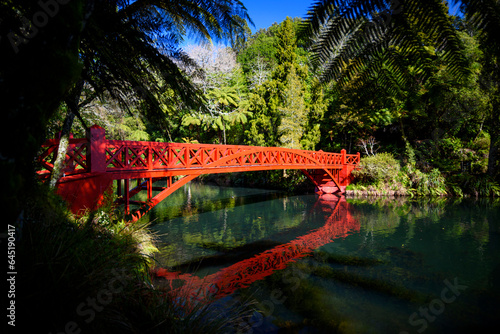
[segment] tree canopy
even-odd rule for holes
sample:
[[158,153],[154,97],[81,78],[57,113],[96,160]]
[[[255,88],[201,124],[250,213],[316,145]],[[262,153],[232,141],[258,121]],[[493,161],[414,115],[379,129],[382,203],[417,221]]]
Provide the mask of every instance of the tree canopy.
[[[191,35],[208,42],[246,35],[246,22],[249,18],[241,1],[235,0],[172,1],[126,0],[93,1],[38,1],[0,1],[0,21],[2,65],[0,85],[7,122],[17,129],[9,141],[4,133],[2,137],[2,176],[11,187],[2,195],[7,197],[2,202],[15,202],[27,190],[24,186],[32,183],[32,160],[44,139],[48,120],[64,101],[67,106],[68,114],[67,128],[71,127],[73,117],[80,114],[80,108],[96,97],[110,96],[126,108],[141,103],[143,112],[150,118],[164,124],[164,115],[160,104],[180,101],[195,106],[204,106],[202,97],[179,67],[179,63],[194,64],[179,47],[186,36]],[[175,92],[175,98],[169,100],[173,95],[160,94],[167,89]],[[15,148],[10,145],[12,141],[19,143]],[[167,97],[166,101],[160,102],[159,97]]]
[[[289,18],[252,34],[248,27],[251,21],[242,1],[150,1],[61,1],[33,2],[32,1],[0,1],[1,92],[6,122],[17,129],[13,134],[3,134],[0,165],[8,187],[3,201],[21,204],[24,187],[33,184],[33,158],[47,133],[53,136],[62,129],[63,139],[71,131],[83,134],[87,126],[97,123],[108,128],[108,135],[113,138],[283,146],[307,149],[340,150],[371,152],[369,145],[404,156],[408,146],[415,151],[417,159],[446,173],[456,173],[458,160],[474,162],[476,170],[498,176],[498,149],[500,145],[498,43],[499,2],[495,0],[452,1],[448,6],[439,0],[363,1],[314,1],[304,19]],[[187,37],[202,42],[198,50],[181,48]],[[450,8],[460,8],[456,16],[450,15]],[[221,41],[228,41],[224,47],[217,44]],[[74,117],[80,119],[72,128]]]
[[[430,99],[437,96],[436,92],[442,84],[443,77],[439,75],[440,66],[446,66],[447,80],[466,81],[472,74],[470,61],[465,52],[464,39],[460,37],[456,22],[460,20],[449,15],[449,8],[446,3],[439,0],[413,0],[390,2],[374,0],[365,2],[324,0],[314,2],[308,15],[302,32],[308,37],[313,63],[317,66],[322,82],[335,81],[335,87],[339,89],[354,89],[358,92],[362,92],[361,98],[368,99],[367,94],[373,95],[382,92],[389,92],[389,96],[405,115],[413,114],[423,97]],[[499,75],[498,63],[499,55],[499,42],[496,34],[500,27],[500,3],[495,0],[472,0],[470,1],[450,1],[450,6],[459,6],[462,14],[480,42],[480,48],[487,56],[482,60],[489,62],[494,77]],[[498,173],[498,149],[500,145],[499,119],[500,115],[498,99],[493,98],[488,120],[494,126],[490,129],[491,141],[488,166],[488,173],[493,176]],[[404,131],[400,122],[400,130],[405,141]],[[498,80],[494,88],[489,88],[498,91]]]

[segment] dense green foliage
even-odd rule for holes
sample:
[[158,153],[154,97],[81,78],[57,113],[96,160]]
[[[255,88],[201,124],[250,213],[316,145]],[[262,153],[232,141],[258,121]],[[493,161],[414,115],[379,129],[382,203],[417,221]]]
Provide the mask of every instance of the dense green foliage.
[[[494,194],[499,180],[497,173],[484,178],[493,191],[485,192],[475,190],[469,186],[491,169],[491,134],[496,131],[493,120],[498,115],[495,104],[497,90],[491,74],[491,54],[485,51],[481,43],[481,33],[472,28],[468,20],[449,16],[448,20],[455,22],[457,43],[463,46],[462,55],[468,60],[461,65],[460,76],[445,52],[428,49],[433,55],[425,61],[425,72],[409,60],[403,67],[407,76],[404,81],[393,83],[390,89],[378,73],[371,73],[361,85],[354,80],[320,85],[315,75],[317,70],[311,64],[311,52],[305,48],[301,33],[302,20],[288,18],[284,21],[250,35],[245,43],[234,49],[227,47],[192,47],[187,52],[205,74],[188,67],[185,71],[204,96],[209,110],[195,109],[180,102],[174,105],[164,104],[169,132],[162,131],[155,122],[139,117],[143,112],[140,106],[133,108],[135,117],[124,116],[124,112],[108,98],[82,111],[84,118],[106,127],[109,138],[210,143],[245,144],[264,146],[278,146],[316,150],[335,151],[345,148],[350,153],[360,152],[367,155],[383,152],[392,153],[406,178],[398,180],[396,193],[425,195],[462,194]],[[231,177],[233,183],[291,189],[307,181],[300,173],[270,171],[248,175],[237,174]],[[375,181],[361,178],[366,185],[375,186]],[[382,67],[393,72],[389,63]],[[434,181],[441,185],[433,189]],[[431,44],[432,38],[423,36]],[[410,149],[412,162],[408,162]],[[444,176],[447,186],[441,182]]]
[[[241,1],[110,1],[72,1],[58,7],[45,24],[29,21],[42,10],[37,1],[0,1],[0,93],[4,122],[10,131],[2,131],[0,151],[0,172],[3,189],[0,199],[6,224],[15,224],[19,235],[19,256],[23,274],[19,281],[27,293],[19,296],[27,310],[46,319],[39,330],[58,330],[71,318],[78,303],[99,292],[113,270],[123,268],[129,273],[124,281],[125,293],[114,299],[89,327],[94,333],[117,325],[125,332],[166,329],[175,322],[188,331],[206,330],[189,328],[200,312],[183,318],[169,309],[171,303],[148,285],[148,261],[139,253],[146,240],[136,238],[145,235],[114,220],[111,213],[93,213],[87,221],[76,221],[60,208],[47,190],[39,191],[32,164],[44,139],[71,132],[82,138],[88,126],[95,124],[105,127],[109,139],[141,140],[279,146],[313,150],[363,152],[362,168],[356,172],[358,179],[351,189],[374,194],[430,196],[454,195],[499,196],[500,100],[500,44],[497,39],[499,2],[495,0],[462,1],[463,16],[451,16],[442,0],[413,0],[398,8],[388,1],[316,1],[305,26],[300,18],[289,19],[250,35],[247,23],[248,15]],[[234,174],[229,181],[234,184],[292,189],[305,184],[305,179],[298,171],[272,171],[250,174]],[[179,50],[188,30],[207,43],[198,49]],[[206,46],[213,41],[231,40],[231,46]],[[165,311],[170,317],[163,322]],[[149,313],[158,306],[157,314]]]
[[356,183],[347,187],[353,194],[374,195],[385,195],[396,196],[400,195],[421,196],[442,196],[447,194],[447,189],[444,178],[438,169],[435,168],[427,173],[423,172],[416,167],[414,162],[407,163],[402,169],[397,160],[389,153],[381,153],[374,156],[363,157],[360,164],[361,168],[353,172],[356,177]]
[[[414,0],[391,2],[377,0],[364,2],[325,0],[314,2],[303,30],[308,39],[313,54],[312,59],[322,80],[332,84],[332,95],[336,100],[337,112],[332,115],[326,127],[331,130],[332,125],[341,123],[343,127],[334,130],[331,137],[343,136],[350,146],[353,137],[362,141],[372,136],[390,143],[390,151],[404,150],[408,143],[418,151],[418,145],[432,140],[434,147],[431,151],[432,155],[416,156],[429,167],[449,168],[449,161],[442,163],[446,158],[437,156],[441,146],[445,148],[449,142],[459,143],[465,153],[484,130],[491,139],[485,168],[490,177],[498,178],[499,170],[498,158],[500,106],[498,102],[498,85],[500,49],[496,32],[499,28],[499,2],[494,0],[451,1],[449,6],[461,10],[456,17],[449,15],[448,3],[437,0]],[[466,161],[465,157],[458,158],[448,151],[448,157],[455,161]],[[456,168],[445,172],[457,172]]]
[[357,181],[362,184],[380,186],[389,186],[393,192],[398,192],[402,187],[401,182],[397,182],[397,180],[400,176],[401,170],[399,163],[390,153],[381,153],[374,156],[369,156],[362,158],[360,165],[361,168],[353,171]]

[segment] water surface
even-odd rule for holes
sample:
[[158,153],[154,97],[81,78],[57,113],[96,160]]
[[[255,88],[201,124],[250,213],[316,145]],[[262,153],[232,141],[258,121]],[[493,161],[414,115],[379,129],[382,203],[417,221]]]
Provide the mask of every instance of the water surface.
[[246,324],[253,333],[435,333],[459,333],[480,332],[495,324],[500,312],[500,211],[498,202],[469,200],[419,200],[397,199],[355,200],[333,197],[320,197],[316,195],[286,196],[282,193],[255,189],[217,187],[197,184],[188,184],[156,207],[148,217],[154,221],[153,229],[160,235],[159,266],[185,280],[189,279],[206,294],[223,301],[253,300],[256,311]]

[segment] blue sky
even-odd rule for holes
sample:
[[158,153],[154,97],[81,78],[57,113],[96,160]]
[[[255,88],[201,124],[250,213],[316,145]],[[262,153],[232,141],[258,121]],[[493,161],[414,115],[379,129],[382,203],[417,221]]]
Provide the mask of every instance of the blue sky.
[[[256,26],[249,25],[249,26],[253,33],[262,28],[268,28],[274,23],[281,23],[288,16],[305,18],[308,10],[311,6],[313,0],[242,0],[243,3],[247,9],[249,14],[255,25]],[[182,48],[186,48],[193,44],[197,44],[194,39],[187,36],[185,42],[180,44]]]
[[[274,22],[279,23],[283,21],[287,16],[304,18],[312,4],[314,0],[241,0],[247,9],[250,16],[254,22],[255,26],[256,27],[250,26],[252,32],[254,32],[261,28],[266,28],[272,25]],[[451,6],[450,11],[451,15],[457,15],[459,2],[455,6]]]
[[254,22],[255,27],[250,26],[253,32],[254,32],[261,28],[266,28],[272,25],[274,22],[279,23],[283,21],[287,16],[304,18],[313,1],[307,0],[243,0],[243,3],[246,7],[250,16]]

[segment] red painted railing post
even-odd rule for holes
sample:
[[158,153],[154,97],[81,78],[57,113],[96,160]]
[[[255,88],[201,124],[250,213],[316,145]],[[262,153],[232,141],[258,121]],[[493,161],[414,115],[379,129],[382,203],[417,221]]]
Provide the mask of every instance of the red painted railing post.
[[93,125],[89,130],[88,128],[87,137],[89,141],[89,148],[87,152],[87,161],[89,164],[89,172],[93,173],[106,172],[106,147],[105,130],[97,125]]
[[184,160],[185,166],[183,167],[187,168],[190,167],[190,151],[189,147],[185,147],[187,148],[184,148]]
[[151,144],[149,144],[146,149],[147,155],[147,160],[148,170],[152,170],[153,168],[153,149]]
[[81,210],[91,209],[95,209],[101,204],[104,197],[104,193],[109,189],[113,180],[106,173],[106,149],[107,141],[105,138],[105,130],[99,126],[93,125],[87,132],[88,145],[86,155],[86,160],[87,166],[86,177],[80,179],[75,182],[62,180],[58,188],[58,193],[70,203],[71,210],[75,213],[80,213]]
[[347,150],[343,149],[341,151],[341,164],[344,165],[346,164],[346,151]]

